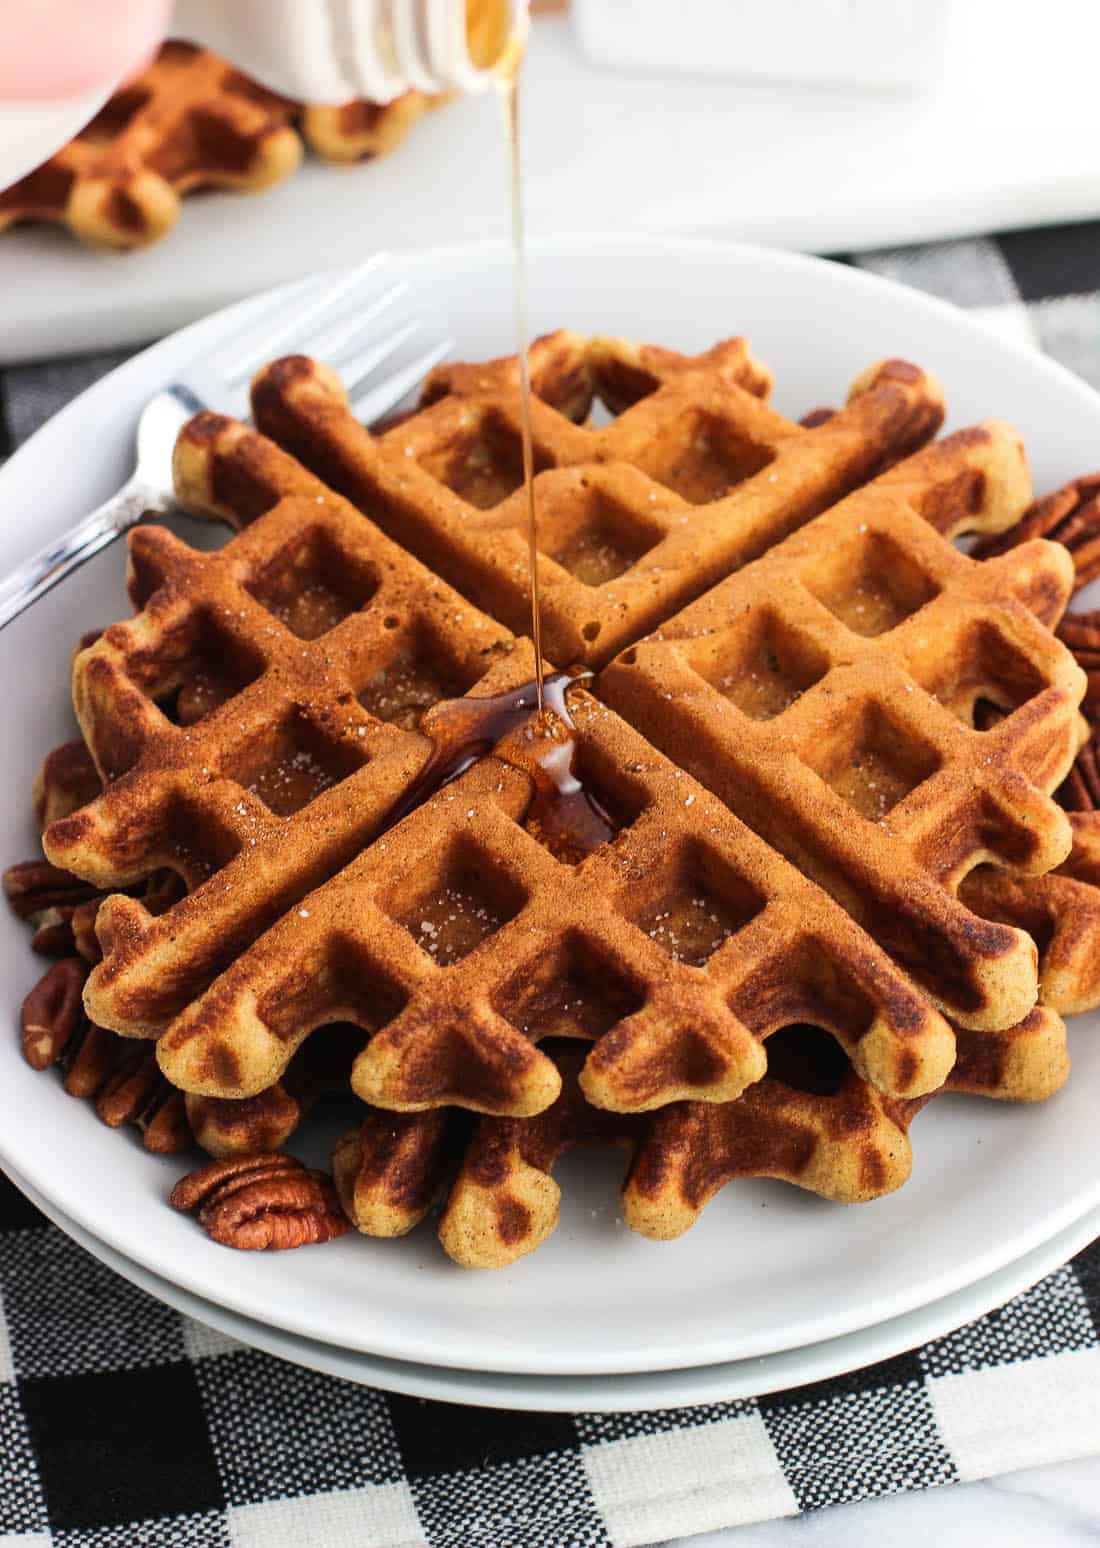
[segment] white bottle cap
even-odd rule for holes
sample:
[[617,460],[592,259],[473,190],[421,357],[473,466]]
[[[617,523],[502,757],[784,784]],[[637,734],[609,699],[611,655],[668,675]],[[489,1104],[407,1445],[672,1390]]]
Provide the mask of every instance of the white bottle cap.
[[484,32],[499,39],[499,56],[526,27],[528,0],[178,0],[171,33],[214,50],[271,89],[298,100],[337,104],[356,98],[387,103],[412,87],[429,94],[480,91],[493,80],[497,58],[471,58],[470,40]]

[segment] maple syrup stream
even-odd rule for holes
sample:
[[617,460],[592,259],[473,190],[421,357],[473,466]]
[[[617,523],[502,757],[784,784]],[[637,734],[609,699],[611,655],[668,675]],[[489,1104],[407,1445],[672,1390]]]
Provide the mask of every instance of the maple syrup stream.
[[523,54],[522,44],[510,48],[498,72],[497,81],[508,160],[516,340],[520,384],[523,472],[527,514],[529,578],[532,613],[532,637],[535,653],[536,712],[541,716],[544,705],[536,513],[534,486],[534,462],[530,404],[531,394],[528,332],[526,318],[526,278],[519,140],[519,77]]
[[534,791],[523,823],[559,860],[574,864],[615,835],[616,824],[594,793],[586,788],[574,770],[576,741],[566,699],[567,688],[590,678],[591,674],[556,673],[544,679],[542,653],[532,427],[518,121],[518,79],[526,42],[522,32],[513,36],[498,64],[496,74],[508,160],[517,355],[521,403],[523,475],[527,509],[528,546],[535,680],[498,696],[444,700],[428,709],[419,724],[433,748],[419,775],[387,815],[380,831],[388,830],[490,752],[527,774]]

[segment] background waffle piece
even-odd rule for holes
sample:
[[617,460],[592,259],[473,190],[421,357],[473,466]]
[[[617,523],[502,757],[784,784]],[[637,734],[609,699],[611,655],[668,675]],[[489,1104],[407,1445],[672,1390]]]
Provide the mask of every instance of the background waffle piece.
[[[1012,1026],[1026,1015],[1037,997],[1036,948],[1022,931],[980,920],[956,896],[958,885],[974,866],[988,860],[1019,874],[1040,874],[1063,861],[1070,847],[1070,824],[1047,794],[1061,782],[1081,743],[1083,674],[1049,631],[1071,594],[1072,566],[1064,548],[1037,541],[979,565],[945,542],[921,512],[939,507],[954,458],[978,459],[981,500],[996,505],[1007,459],[1001,432],[989,426],[931,446],[851,496],[715,589],[603,671],[600,689],[606,700],[840,900],[953,1019],[968,1027]],[[973,728],[975,706],[985,700],[1008,712],[985,732]]]
[[136,80],[121,88],[78,136],[36,171],[0,195],[0,227],[24,220],[63,222],[88,243],[125,248],[145,245],[158,239],[176,223],[180,194],[198,186],[222,186],[254,191],[271,186],[293,172],[301,160],[301,143],[290,122],[292,106],[245,77],[218,56],[175,41],[164,45],[157,57]]
[[359,99],[340,105],[306,104],[302,107],[299,122],[302,137],[310,148],[327,160],[334,162],[358,162],[382,155],[395,148],[425,113],[446,99],[410,90],[389,103],[381,104]]
[[295,171],[302,158],[302,140],[322,157],[341,163],[380,156],[399,144],[419,118],[440,100],[411,91],[388,105],[357,100],[338,106],[293,103],[260,86],[215,54],[182,42],[167,42],[144,72],[120,88],[87,126],[48,161],[0,195],[0,229],[27,221],[64,224],[89,244],[125,249],[149,245],[170,230],[178,218],[180,195],[199,187],[225,187],[254,192],[270,187]]
[[352,1087],[368,1103],[406,1111],[453,1104],[518,1115],[548,1106],[557,1089],[521,1084],[515,1056],[541,1038],[565,1034],[596,1041],[582,1079],[589,1098],[607,1108],[637,1111],[689,1096],[712,1101],[731,1100],[765,1071],[762,1040],[791,1021],[812,1017],[833,1028],[865,1077],[891,1094],[917,1095],[939,1087],[955,1059],[951,1030],[841,909],[583,689],[569,693],[577,774],[610,819],[612,837],[587,853],[565,850],[533,818],[531,778],[507,760],[529,757],[522,732],[426,803],[275,923],[169,1026],[157,1045],[161,1068],[183,1090],[240,1098],[269,1087],[313,1026],[348,1018],[374,1034],[353,1066]]
[[[928,440],[942,420],[942,393],[933,378],[905,362],[887,360],[855,381],[847,407],[813,430],[799,427],[765,406],[770,377],[740,338],[725,341],[699,356],[558,332],[536,342],[530,354],[536,399],[532,406],[544,650],[557,665],[600,664],[716,581],[781,538],[856,485]],[[289,357],[261,371],[252,391],[255,422],[473,600],[519,634],[530,629],[527,510],[522,484],[521,413],[516,359],[443,367],[427,379],[424,409],[375,438],[354,419],[335,375],[304,357]],[[594,392],[624,412],[602,429],[574,423],[586,415]]]

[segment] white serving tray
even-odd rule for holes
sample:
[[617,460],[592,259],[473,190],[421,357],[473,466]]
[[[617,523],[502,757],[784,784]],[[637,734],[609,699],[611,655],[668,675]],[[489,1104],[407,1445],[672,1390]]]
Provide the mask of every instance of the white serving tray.
[[[1035,8],[992,0],[960,0],[952,12],[947,68],[940,86],[928,93],[844,91],[620,74],[584,62],[566,18],[539,18],[523,88],[527,224],[532,234],[591,229],[725,235],[818,251],[862,248],[1100,215],[1100,140],[1093,121],[1095,60],[1100,56],[1100,7],[1056,0]],[[158,336],[233,299],[386,246],[400,249],[505,233],[504,157],[496,103],[484,98],[459,101],[431,116],[388,159],[350,169],[314,163],[268,195],[198,195],[187,200],[178,228],[150,251],[120,256],[83,251],[65,232],[27,228],[0,236],[0,363],[127,344]]]

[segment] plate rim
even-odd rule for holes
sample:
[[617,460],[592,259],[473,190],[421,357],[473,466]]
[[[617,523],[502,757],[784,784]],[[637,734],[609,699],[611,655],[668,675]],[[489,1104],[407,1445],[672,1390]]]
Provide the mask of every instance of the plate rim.
[[[828,1340],[740,1360],[646,1372],[608,1373],[584,1376],[484,1371],[390,1359],[299,1335],[230,1310],[185,1289],[126,1256],[68,1218],[58,1206],[47,1204],[25,1180],[9,1171],[9,1178],[56,1228],[122,1278],[184,1316],[271,1357],[335,1378],[407,1396],[477,1407],[503,1407],[533,1412],[648,1412],[720,1402],[743,1401],[842,1376],[892,1358],[946,1336],[1020,1296],[1065,1264],[1100,1234],[1100,1204],[1057,1235],[982,1279],[894,1318]],[[670,1389],[659,1404],[635,1389],[654,1379]],[[800,1356],[809,1361],[809,1369],[786,1371]],[[355,1369],[337,1368],[341,1355],[350,1358]],[[872,1348],[854,1351],[859,1341],[869,1341]]]

